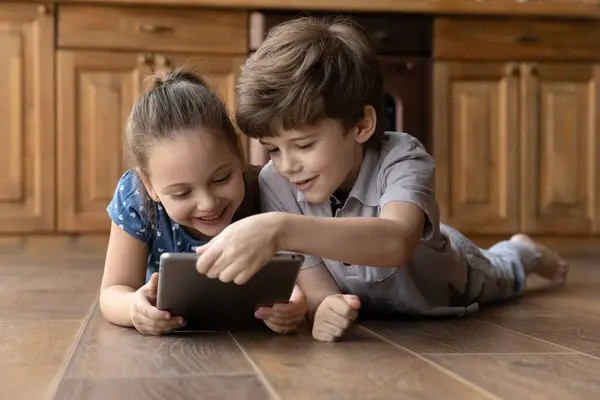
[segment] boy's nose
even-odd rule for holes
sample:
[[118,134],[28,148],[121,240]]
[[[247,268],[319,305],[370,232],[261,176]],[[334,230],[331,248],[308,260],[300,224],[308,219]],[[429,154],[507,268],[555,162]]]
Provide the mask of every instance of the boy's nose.
[[301,171],[302,167],[301,168],[301,163],[297,162],[295,159],[291,158],[283,158],[283,159],[281,163],[281,169],[283,173],[288,174],[295,173]]

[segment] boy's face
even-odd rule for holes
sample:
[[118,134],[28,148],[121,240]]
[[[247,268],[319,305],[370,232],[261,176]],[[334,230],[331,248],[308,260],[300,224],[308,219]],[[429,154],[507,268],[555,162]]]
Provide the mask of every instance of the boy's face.
[[295,185],[302,192],[308,201],[316,204],[326,202],[335,191],[339,189],[349,192],[356,179],[362,160],[362,144],[365,140],[357,133],[360,127],[355,127],[347,132],[339,120],[324,118],[313,125],[287,131],[282,130],[275,136],[261,138],[261,143],[267,148],[277,173]]

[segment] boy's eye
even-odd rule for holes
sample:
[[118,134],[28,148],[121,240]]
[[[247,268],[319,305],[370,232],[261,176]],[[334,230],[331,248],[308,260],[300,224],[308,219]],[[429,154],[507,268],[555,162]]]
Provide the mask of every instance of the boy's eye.
[[182,199],[188,196],[191,192],[189,191],[186,192],[176,193],[169,195],[174,199]]
[[315,143],[307,143],[309,144],[298,145],[298,149],[299,148],[303,150],[311,148],[314,144]]
[[226,175],[226,176],[214,179],[213,182],[214,183],[221,183],[225,182],[231,177],[231,173],[230,173]]

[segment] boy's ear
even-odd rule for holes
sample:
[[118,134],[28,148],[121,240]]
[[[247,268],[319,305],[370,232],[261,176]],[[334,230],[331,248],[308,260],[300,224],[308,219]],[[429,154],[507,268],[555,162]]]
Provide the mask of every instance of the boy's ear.
[[140,178],[147,192],[150,196],[155,202],[160,202],[160,200],[157,194],[150,183],[148,178],[146,174],[139,168],[136,168],[136,172]]
[[356,132],[355,139],[358,143],[363,144],[367,142],[367,141],[375,132],[377,124],[377,117],[375,109],[370,105],[366,105],[364,108],[364,116],[357,122],[356,127]]

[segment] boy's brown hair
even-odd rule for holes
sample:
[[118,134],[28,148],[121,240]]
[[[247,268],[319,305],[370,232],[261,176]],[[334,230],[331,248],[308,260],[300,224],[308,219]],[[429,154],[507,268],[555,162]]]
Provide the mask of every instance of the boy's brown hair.
[[377,129],[366,145],[378,146],[381,138],[383,107],[383,78],[374,46],[362,28],[346,19],[337,18],[332,20],[303,17],[286,22],[273,28],[261,46],[247,61],[241,72],[237,87],[236,123],[247,136],[254,138],[273,136],[276,129],[290,130],[313,124],[324,117],[340,120],[347,129],[353,127],[364,115],[364,106],[372,105],[377,112]]

